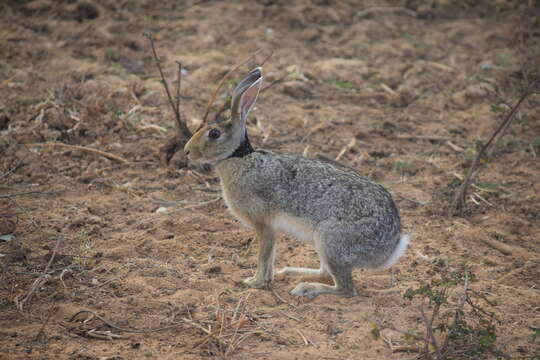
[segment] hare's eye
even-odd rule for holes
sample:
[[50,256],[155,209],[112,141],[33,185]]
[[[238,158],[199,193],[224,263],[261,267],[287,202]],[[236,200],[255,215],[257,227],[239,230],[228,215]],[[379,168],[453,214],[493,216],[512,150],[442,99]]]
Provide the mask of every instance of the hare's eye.
[[208,137],[212,139],[216,139],[220,137],[221,133],[219,129],[213,128],[208,133]]

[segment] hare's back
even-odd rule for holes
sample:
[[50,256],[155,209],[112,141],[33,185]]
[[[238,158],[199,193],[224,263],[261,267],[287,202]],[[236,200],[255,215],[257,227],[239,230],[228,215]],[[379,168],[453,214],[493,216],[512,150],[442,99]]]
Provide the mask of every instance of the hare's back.
[[249,186],[254,186],[255,194],[270,202],[271,208],[294,216],[308,219],[317,223],[331,218],[343,221],[365,221],[370,218],[377,222],[399,222],[399,216],[391,195],[380,185],[358,174],[354,170],[325,162],[294,155],[269,153],[271,152],[254,152],[250,172],[253,172]]

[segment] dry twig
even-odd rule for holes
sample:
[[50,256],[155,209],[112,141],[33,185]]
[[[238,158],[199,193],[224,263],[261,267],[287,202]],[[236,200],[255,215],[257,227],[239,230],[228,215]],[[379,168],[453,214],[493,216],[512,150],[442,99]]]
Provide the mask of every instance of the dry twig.
[[493,239],[488,236],[483,236],[479,238],[479,239],[486,244],[497,250],[505,255],[514,256],[519,256],[525,259],[530,259],[530,254],[525,249],[514,246],[511,246],[497,240]]
[[337,156],[336,155],[335,161],[339,161],[342,157],[344,155],[352,149],[356,144],[356,138],[353,137],[348,144],[345,145],[341,150]]
[[538,79],[529,83],[519,99],[496,130],[489,139],[482,147],[475,157],[459,189],[456,193],[452,202],[451,211],[454,215],[462,216],[464,211],[466,195],[469,185],[473,181],[480,169],[480,165],[487,162],[497,143],[511,124],[519,108],[526,99],[535,92],[535,88],[540,79]]
[[[114,324],[109,320],[103,317],[97,313],[91,310],[81,310],[72,315],[68,322],[73,322],[78,315],[86,313],[91,314],[91,315],[104,323],[108,326],[119,331],[131,333],[149,333],[167,330],[171,329],[176,328],[183,323],[178,323],[171,325],[163,327],[152,329],[146,329],[126,328],[118,326]],[[191,321],[187,319],[181,319],[186,323]]]
[[397,135],[396,138],[399,139],[405,139],[409,140],[414,139],[424,140],[435,141],[450,141],[451,139],[452,138],[448,137],[433,135],[408,135],[402,134],[404,135]]
[[125,164],[129,164],[129,161],[123,158],[116,155],[91,148],[82,146],[74,145],[59,143],[36,143],[34,144],[28,144],[31,146],[55,147],[66,148],[72,150],[76,150],[94,154],[113,160],[118,161]]
[[207,104],[203,118],[199,129],[206,125],[209,112],[211,107],[215,100],[220,89],[224,83],[230,76],[233,73],[241,66],[247,63],[255,57],[262,49],[258,49],[252,54],[238,63],[230,70],[226,74],[220,81],[216,87],[212,95]]
[[26,192],[15,193],[9,194],[4,194],[0,195],[0,198],[4,198],[11,199],[18,196],[32,195],[35,194],[55,195],[61,191],[54,191],[50,192],[42,191],[28,191]]
[[45,268],[42,273],[33,283],[30,289],[23,299],[19,302],[16,298],[16,304],[19,311],[22,311],[25,305],[31,300],[35,293],[42,286],[49,280],[51,276],[48,273],[51,266],[54,260],[60,245],[63,239],[60,235],[57,240],[54,248],[50,258]]
[[448,349],[449,342],[451,337],[455,332],[462,317],[464,312],[464,306],[467,300],[468,296],[469,274],[468,272],[465,272],[464,286],[462,295],[460,297],[457,310],[456,308],[454,319],[451,325],[442,347],[442,353],[445,354]]
[[34,339],[37,341],[43,333],[46,326],[50,319],[52,315],[58,311],[58,307],[53,303],[49,310],[46,318],[41,327],[39,331],[36,335]]
[[182,71],[182,64],[177,61],[178,69],[176,85],[176,101],[174,101],[169,90],[168,84],[164,76],[162,69],[155,47],[153,36],[151,33],[144,33],[143,35],[148,38],[156,65],[160,74],[163,85],[176,120],[176,131],[175,136],[171,138],[163,145],[159,148],[160,161],[163,166],[167,166],[169,162],[176,152],[184,146],[192,135],[180,110],[180,95]]
[[399,14],[399,13],[407,15],[416,18],[418,13],[410,9],[403,7],[373,7],[356,13],[356,18],[361,19],[369,17],[375,14],[390,13]]

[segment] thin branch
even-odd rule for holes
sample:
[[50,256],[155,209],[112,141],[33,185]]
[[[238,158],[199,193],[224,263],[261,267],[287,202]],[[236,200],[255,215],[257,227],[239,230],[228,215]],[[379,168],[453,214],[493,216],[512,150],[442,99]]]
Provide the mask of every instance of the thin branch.
[[460,216],[463,215],[466,195],[469,184],[473,181],[479,171],[479,166],[482,160],[488,158],[491,154],[498,140],[504,135],[505,131],[510,125],[514,118],[520,106],[533,91],[536,82],[532,82],[523,93],[517,102],[512,108],[503,121],[484,146],[480,150],[477,154],[468,170],[464,180],[455,195],[452,204],[452,211]]
[[244,59],[233,67],[220,81],[214,91],[212,95],[207,104],[205,112],[200,128],[202,128],[206,123],[209,112],[211,106],[215,100],[220,89],[224,83],[229,77],[232,73],[236,71],[239,67],[245,64],[256,56],[262,49],[258,49],[252,54],[248,57]]
[[261,66],[261,67],[273,56],[274,52],[275,51],[271,49],[270,52],[270,54],[261,62],[259,66]]
[[[172,329],[178,327],[183,323],[179,323],[168,326],[152,329],[147,329],[125,328],[121,327],[114,324],[109,320],[103,317],[97,313],[91,310],[81,310],[72,315],[68,322],[73,322],[77,316],[84,313],[88,313],[90,314],[107,325],[112,328],[123,332],[136,333],[148,333],[166,330]],[[188,319],[182,319],[184,321]]]
[[[178,66],[177,80],[176,87],[176,109],[175,113],[181,114],[180,113],[180,91],[181,87],[182,69],[182,63],[178,61],[176,61],[176,62]],[[179,122],[178,125],[180,129],[181,124]]]
[[450,137],[431,135],[397,135],[396,138],[399,139],[404,139],[408,140],[417,139],[421,140],[440,141],[450,141],[451,139]]
[[161,77],[162,83],[164,87],[170,104],[176,119],[177,127],[177,131],[182,135],[188,138],[191,136],[191,133],[187,127],[186,123],[183,121],[180,110],[180,99],[181,79],[182,75],[181,71],[182,69],[182,65],[180,62],[176,61],[178,65],[178,70],[176,86],[176,102],[173,101],[171,94],[169,90],[168,84],[164,76],[161,65],[155,47],[153,36],[151,33],[144,33],[143,35],[148,38],[150,43],[154,59],[158,68]]
[[0,180],[6,178],[19,168],[22,164],[22,160],[18,159],[15,165],[5,173],[0,176]]
[[57,312],[59,308],[53,303],[53,304],[50,308],[48,314],[39,331],[36,335],[34,339],[35,340],[37,341],[43,333],[47,324],[49,321],[52,315]]
[[[282,77],[275,80],[270,83],[265,85],[260,91],[260,93],[262,93],[270,89],[274,86],[280,83],[284,82],[288,75],[289,74],[287,74]],[[224,102],[216,113],[214,117],[214,121],[216,121],[225,110],[229,107],[231,103],[231,99],[229,98]]]
[[466,270],[465,275],[463,292],[459,300],[458,306],[455,312],[454,319],[447,334],[443,345],[441,349],[443,355],[445,354],[448,348],[449,343],[450,339],[453,335],[454,332],[459,324],[461,320],[465,304],[467,300],[468,296],[469,274]]
[[409,16],[416,18],[418,13],[410,9],[403,7],[373,7],[356,13],[356,18],[361,19],[368,17],[375,14],[386,13],[402,13]]
[[37,143],[33,144],[29,144],[29,146],[33,146],[56,147],[61,147],[73,150],[77,150],[98,155],[112,160],[118,161],[125,164],[129,164],[129,161],[123,158],[116,155],[91,148],[82,146],[65,144],[61,143]]
[[428,318],[424,310],[423,306],[420,306],[420,311],[426,327],[427,332],[427,336],[425,340],[425,348],[424,350],[427,355],[429,352],[429,345],[432,345],[435,350],[437,356],[437,360],[443,359],[441,356],[441,351],[435,336],[435,333],[433,328],[433,324],[435,320],[438,315],[440,307],[440,304],[436,303],[430,320]]
[[21,311],[23,310],[25,304],[29,302],[32,298],[37,290],[50,279],[50,275],[48,274],[50,266],[51,266],[54,260],[61,242],[63,239],[60,235],[57,240],[54,248],[50,258],[45,268],[42,273],[33,283],[30,289],[24,298],[20,302],[16,301],[18,310]]
[[10,199],[14,197],[27,195],[38,194],[54,195],[60,193],[58,190],[58,192],[54,192],[34,191],[29,191],[27,192],[16,193],[10,194],[4,194],[0,195],[0,198],[6,198]]
[[[155,48],[153,36],[151,33],[143,33],[143,36],[147,37],[150,43],[153,55],[161,77],[162,81],[164,87],[170,104],[172,108],[176,118],[177,122],[180,132],[182,129],[182,121],[177,107],[176,107],[169,90],[168,84],[164,76],[160,62]],[[181,74],[179,72],[179,77]],[[177,88],[177,93],[179,90]]]
[[275,80],[263,87],[260,91],[261,93],[271,88],[276,85],[285,81],[285,79],[290,75],[288,74],[287,74],[283,76],[282,77]]

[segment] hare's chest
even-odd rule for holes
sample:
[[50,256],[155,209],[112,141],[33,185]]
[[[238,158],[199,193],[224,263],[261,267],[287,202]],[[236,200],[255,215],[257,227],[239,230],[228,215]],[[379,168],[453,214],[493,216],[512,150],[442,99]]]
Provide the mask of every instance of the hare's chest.
[[253,225],[253,214],[250,214],[249,205],[243,197],[233,190],[232,192],[228,187],[222,186],[222,192],[223,198],[231,214],[245,225],[252,227]]

